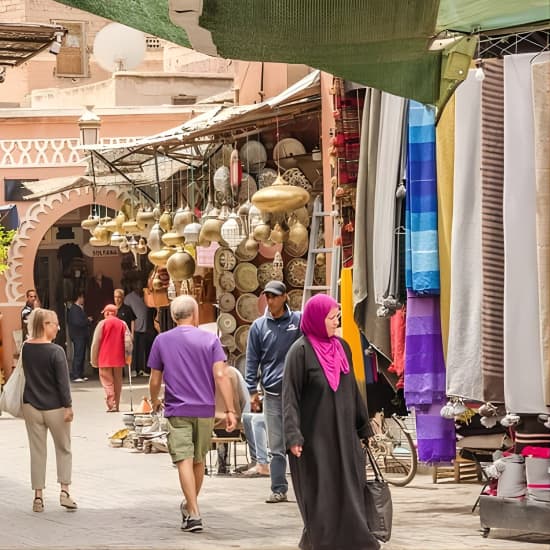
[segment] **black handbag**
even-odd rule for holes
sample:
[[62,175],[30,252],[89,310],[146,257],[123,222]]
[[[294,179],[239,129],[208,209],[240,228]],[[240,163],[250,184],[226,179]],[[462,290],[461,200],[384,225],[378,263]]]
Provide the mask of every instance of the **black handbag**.
[[384,479],[378,465],[375,460],[369,447],[365,445],[366,460],[370,462],[374,475],[375,479],[371,480],[365,479],[364,493],[367,523],[372,534],[379,540],[383,542],[389,541],[391,537],[393,510],[391,494],[388,483]]

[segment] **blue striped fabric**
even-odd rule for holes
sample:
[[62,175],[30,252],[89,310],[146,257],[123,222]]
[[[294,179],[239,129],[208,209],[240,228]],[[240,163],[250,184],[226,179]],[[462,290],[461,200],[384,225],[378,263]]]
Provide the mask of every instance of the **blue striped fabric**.
[[406,210],[406,285],[408,289],[418,293],[438,294],[440,286],[438,247],[437,192],[435,142],[435,113],[433,108],[410,100],[408,110],[408,146]]

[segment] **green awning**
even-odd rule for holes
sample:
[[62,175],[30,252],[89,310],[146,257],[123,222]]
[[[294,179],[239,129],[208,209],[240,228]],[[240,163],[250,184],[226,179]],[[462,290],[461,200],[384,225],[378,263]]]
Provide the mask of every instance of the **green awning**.
[[448,30],[466,35],[547,22],[550,27],[550,0],[224,0],[156,0],[152,3],[133,0],[59,0],[64,3],[117,21],[182,45],[188,45],[188,38],[193,48],[204,53],[232,59],[305,64],[341,77],[398,95],[441,106],[466,75],[467,67],[476,50],[477,38],[469,38],[440,50],[429,50],[432,40]]
[[186,32],[180,27],[173,24],[169,17],[168,0],[56,0],[60,3],[88,12],[142,31],[143,32],[172,42],[187,47],[191,47]]

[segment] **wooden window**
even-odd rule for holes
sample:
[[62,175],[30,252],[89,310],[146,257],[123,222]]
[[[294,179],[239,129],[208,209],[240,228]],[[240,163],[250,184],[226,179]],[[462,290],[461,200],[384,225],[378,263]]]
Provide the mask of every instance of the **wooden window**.
[[55,73],[57,77],[88,77],[88,62],[86,32],[86,22],[56,20],[54,23],[61,25],[69,30],[63,39],[60,51],[56,57],[56,69]]

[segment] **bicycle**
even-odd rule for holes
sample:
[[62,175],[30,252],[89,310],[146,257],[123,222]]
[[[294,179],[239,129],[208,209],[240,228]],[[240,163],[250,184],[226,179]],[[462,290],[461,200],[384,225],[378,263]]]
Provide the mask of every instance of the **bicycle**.
[[371,425],[375,434],[369,440],[369,446],[385,480],[389,483],[396,486],[404,486],[411,482],[417,471],[418,460],[416,448],[411,434],[405,424],[403,417],[394,414],[387,419],[382,410],[371,419]]

